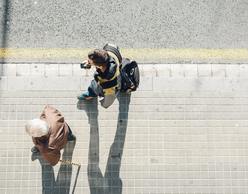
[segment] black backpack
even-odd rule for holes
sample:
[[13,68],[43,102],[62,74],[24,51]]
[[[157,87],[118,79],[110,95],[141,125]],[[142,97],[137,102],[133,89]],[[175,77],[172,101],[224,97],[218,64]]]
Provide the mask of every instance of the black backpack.
[[123,58],[120,53],[118,46],[110,44],[106,44],[103,48],[105,50],[112,53],[116,56],[119,61],[120,65],[121,84],[120,91],[123,92],[129,92],[136,91],[139,85],[139,81],[140,77],[139,72],[139,68],[137,62],[129,59],[127,58]]

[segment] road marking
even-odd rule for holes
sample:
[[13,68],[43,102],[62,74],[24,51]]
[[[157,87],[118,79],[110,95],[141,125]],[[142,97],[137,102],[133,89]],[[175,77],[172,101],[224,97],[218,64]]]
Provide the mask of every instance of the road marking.
[[[164,61],[172,59],[183,60],[216,60],[214,59],[223,60],[248,60],[248,49],[186,49],[180,48],[176,49],[166,48],[155,49],[143,48],[136,49],[120,49],[123,56],[136,59],[136,60],[147,61],[155,60],[156,61]],[[0,58],[13,59],[27,59],[27,58],[32,60],[37,59],[61,59],[59,58],[68,59],[72,59],[70,58],[81,60],[87,57],[87,53],[92,49],[61,48],[10,48],[6,49],[0,49]]]

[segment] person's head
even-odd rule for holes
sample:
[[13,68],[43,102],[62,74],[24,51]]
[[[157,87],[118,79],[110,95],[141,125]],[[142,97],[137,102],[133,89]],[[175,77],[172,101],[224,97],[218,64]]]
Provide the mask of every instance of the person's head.
[[88,57],[89,63],[96,66],[97,67],[101,68],[102,67],[106,66],[108,64],[110,57],[106,50],[100,49],[94,49],[93,51],[89,52]]
[[49,127],[47,123],[44,121],[40,119],[32,119],[34,120],[30,120],[26,123],[25,127],[26,131],[30,136],[35,137],[40,137],[48,135],[49,131]]

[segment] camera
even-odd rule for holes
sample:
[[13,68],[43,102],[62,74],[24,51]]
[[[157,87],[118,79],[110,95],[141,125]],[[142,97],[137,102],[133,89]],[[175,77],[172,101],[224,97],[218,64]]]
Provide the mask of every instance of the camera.
[[81,69],[90,69],[91,67],[92,66],[86,63],[81,63],[80,66]]

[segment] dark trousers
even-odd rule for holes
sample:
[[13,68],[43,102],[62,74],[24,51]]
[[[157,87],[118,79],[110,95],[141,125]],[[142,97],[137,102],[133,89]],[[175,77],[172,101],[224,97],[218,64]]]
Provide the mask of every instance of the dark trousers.
[[90,96],[96,97],[97,96],[103,97],[104,95],[102,87],[98,84],[96,80],[92,80],[89,87],[88,88],[88,89]]
[[[103,97],[100,101],[102,107],[107,108],[114,103],[114,102],[116,98],[117,92],[114,94],[108,95],[104,95],[104,93],[102,87],[95,81],[97,80],[92,80],[90,86],[89,85],[88,90],[90,94],[90,96],[98,96]],[[94,95],[91,95],[92,94]]]
[[67,139],[71,139],[69,138],[73,135],[71,130],[69,126],[70,125],[66,125],[68,126],[68,132],[69,130]]

